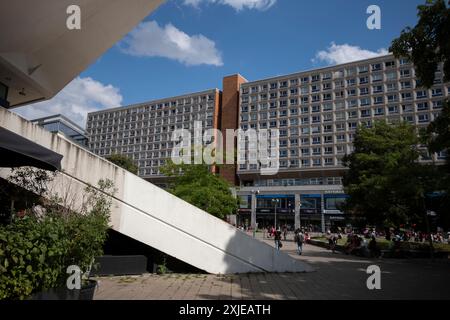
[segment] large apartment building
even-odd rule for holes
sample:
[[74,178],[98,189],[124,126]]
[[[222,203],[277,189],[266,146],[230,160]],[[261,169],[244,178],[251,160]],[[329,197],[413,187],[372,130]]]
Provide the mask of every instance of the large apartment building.
[[[275,204],[278,208],[279,220],[289,222],[294,211],[302,225],[318,225],[320,220],[321,229],[334,224],[342,224],[345,219],[338,207],[346,198],[342,188],[342,177],[345,169],[342,165],[342,159],[345,154],[352,152],[352,143],[356,128],[360,125],[370,126],[376,120],[386,120],[391,123],[405,121],[420,127],[428,125],[439,113],[445,98],[449,96],[450,85],[443,83],[442,69],[437,70],[435,84],[430,90],[421,88],[416,78],[413,65],[404,59],[395,59],[391,54],[381,57],[241,84],[240,91],[239,116],[239,126],[243,129],[263,129],[278,128],[280,132],[280,167],[278,175],[269,177],[260,175],[258,164],[242,163],[237,170],[241,187],[239,193],[243,198],[241,212],[246,214],[249,221],[252,207],[256,207],[257,220],[264,224],[273,223],[275,216]],[[423,161],[444,160],[445,154],[426,156]]]
[[113,154],[125,154],[136,162],[139,169],[138,175],[157,185],[164,187],[167,181],[159,170],[171,156],[174,143],[171,139],[171,133],[176,129],[184,129],[193,130],[195,121],[201,121],[203,130],[218,127],[220,91],[216,89],[136,104],[128,106],[105,110],[88,114],[86,129],[89,136],[89,149],[96,154],[106,157]]
[[[176,128],[192,129],[192,122],[197,119],[205,120],[204,128],[233,129],[279,129],[279,170],[276,175],[268,176],[261,175],[258,164],[251,163],[248,153],[241,155],[241,163],[234,168],[226,167],[220,172],[226,179],[237,186],[237,193],[241,198],[240,223],[257,223],[261,226],[274,223],[317,227],[323,230],[329,226],[346,224],[346,218],[339,208],[346,197],[343,191],[342,178],[345,169],[342,165],[342,157],[352,151],[352,143],[356,128],[360,125],[370,126],[375,120],[384,120],[392,123],[404,121],[420,126],[425,126],[437,117],[450,90],[450,84],[443,83],[442,68],[436,71],[435,85],[429,90],[421,87],[416,78],[413,65],[404,59],[397,59],[390,55],[267,79],[249,82],[239,75],[224,77],[223,91],[214,90],[93,113],[88,116],[87,131],[90,136],[90,149],[99,155],[106,155],[116,152],[130,155],[139,166],[139,175],[151,181],[164,181],[158,169],[166,160],[173,145],[170,139],[170,131]],[[425,156],[422,161],[440,161],[444,159],[444,154]]]

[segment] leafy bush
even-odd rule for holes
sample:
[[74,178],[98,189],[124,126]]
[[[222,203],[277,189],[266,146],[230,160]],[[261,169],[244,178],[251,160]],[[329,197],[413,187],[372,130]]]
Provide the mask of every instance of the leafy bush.
[[29,216],[25,216],[6,226],[0,227],[0,299],[11,298],[17,298],[22,299],[28,296],[34,291],[57,286],[61,282],[61,278],[65,271],[65,259],[69,251],[69,236],[62,220],[51,217],[45,217],[42,221],[38,221],[35,217]]
[[112,190],[112,182],[108,180],[100,180],[98,188],[88,187],[86,191],[87,199],[82,212],[59,211],[57,205],[50,206],[47,214],[39,218],[29,214],[22,218],[15,218],[11,224],[4,226],[0,226],[0,299],[24,299],[34,292],[65,285],[67,265],[78,265],[84,273],[89,273],[95,257],[103,254],[103,245],[107,237],[107,233],[111,202],[110,198],[105,195]]

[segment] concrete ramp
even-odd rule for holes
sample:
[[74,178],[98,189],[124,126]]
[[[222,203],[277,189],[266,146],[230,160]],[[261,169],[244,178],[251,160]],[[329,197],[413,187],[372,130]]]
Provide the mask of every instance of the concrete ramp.
[[[5,109],[0,108],[0,126],[21,135],[26,138],[63,155],[62,170],[53,184],[53,192],[70,192],[74,198],[79,197],[87,183],[95,186],[100,179],[112,179],[117,190],[114,196],[111,220],[111,227],[115,230],[209,273],[220,274],[255,272],[298,272],[313,271],[310,266],[282,252],[277,251],[271,246],[253,238],[223,221],[197,208],[165,191],[69,141],[60,135],[52,134]],[[4,169],[0,171],[0,176],[5,177],[10,171]]]

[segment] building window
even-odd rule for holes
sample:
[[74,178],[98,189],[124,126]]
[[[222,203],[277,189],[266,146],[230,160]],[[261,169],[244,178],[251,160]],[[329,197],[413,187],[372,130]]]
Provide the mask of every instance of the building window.
[[371,111],[369,110],[361,110],[361,117],[370,117],[371,115]]
[[398,106],[396,105],[392,106],[388,106],[388,110],[389,114],[395,114],[399,112],[398,110]]
[[349,122],[348,125],[349,130],[355,130],[357,127],[357,123],[355,122]]
[[443,101],[441,100],[437,100],[439,101],[435,101],[431,102],[433,103],[433,109],[441,109],[443,106]]
[[440,88],[435,88],[437,89],[432,89],[432,96],[434,97],[438,96],[442,96],[443,94],[442,89]]
[[420,123],[429,122],[429,115],[427,114],[419,114],[418,117],[418,122]]
[[410,69],[402,69],[404,70],[400,70],[400,78],[406,78],[411,76],[411,73]]
[[387,97],[388,103],[390,103],[398,101],[398,95],[396,94],[392,95],[388,95]]
[[373,74],[372,77],[372,82],[378,82],[383,80],[383,74],[379,73],[381,74]]
[[360,106],[365,106],[370,105],[370,99],[368,98],[362,98],[364,99],[360,99]]
[[423,103],[418,103],[417,106],[417,111],[429,110],[428,109],[428,103],[426,102],[421,102]]
[[368,71],[368,66],[366,65],[362,66],[360,66],[359,65],[358,70],[360,74],[363,73],[367,73]]
[[406,93],[402,93],[401,96],[403,101],[412,100],[413,96],[412,98],[412,93],[410,92],[404,92]]
[[345,123],[336,123],[336,131],[345,131]]
[[397,79],[397,73],[395,72],[390,72],[386,73],[386,80],[389,81],[393,81]]
[[383,97],[384,96],[377,96],[379,97],[374,97],[374,104],[382,104],[384,100]]
[[369,94],[369,88],[365,87],[363,88],[361,88],[359,89],[360,95],[365,95]]
[[354,78],[350,79],[347,80],[347,85],[350,86],[356,85],[356,79]]
[[376,108],[374,114],[377,116],[384,115],[384,108]]

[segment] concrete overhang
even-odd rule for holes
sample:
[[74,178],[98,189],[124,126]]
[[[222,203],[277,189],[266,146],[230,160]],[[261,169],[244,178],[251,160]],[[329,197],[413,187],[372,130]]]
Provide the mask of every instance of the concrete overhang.
[[[163,0],[41,0],[35,2],[27,0],[6,0],[0,2],[0,29],[2,33],[0,40],[0,82],[8,87],[7,100],[10,108],[16,107],[51,98],[56,94],[107,50],[115,44],[161,4]],[[80,6],[81,29],[68,30],[66,22],[69,17],[67,9],[71,4]]]

